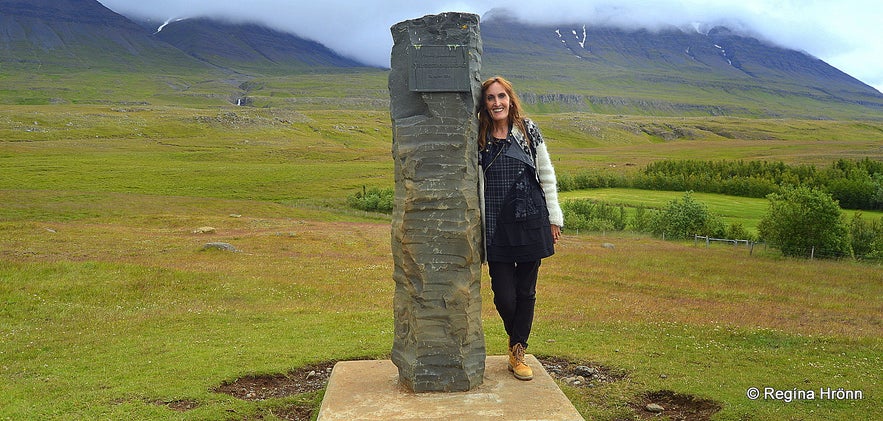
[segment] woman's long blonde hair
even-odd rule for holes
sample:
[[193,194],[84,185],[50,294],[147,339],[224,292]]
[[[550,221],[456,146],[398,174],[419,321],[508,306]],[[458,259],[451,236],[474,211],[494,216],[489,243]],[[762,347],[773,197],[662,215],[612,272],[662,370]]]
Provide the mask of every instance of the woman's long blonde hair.
[[500,83],[509,97],[510,106],[508,116],[508,125],[517,127],[525,137],[529,140],[524,122],[524,117],[521,110],[522,109],[519,98],[515,92],[512,84],[507,80],[500,76],[494,76],[482,82],[481,97],[477,105],[477,115],[479,123],[478,138],[479,150],[485,149],[487,136],[493,125],[493,121],[487,108],[485,98],[487,89],[494,83]]

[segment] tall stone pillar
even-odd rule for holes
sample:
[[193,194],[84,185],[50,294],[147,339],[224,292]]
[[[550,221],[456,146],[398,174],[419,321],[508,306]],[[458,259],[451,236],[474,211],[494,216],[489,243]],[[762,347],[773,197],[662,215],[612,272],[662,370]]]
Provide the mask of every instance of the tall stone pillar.
[[478,182],[476,101],[480,95],[480,75],[481,46],[478,15],[459,13],[444,13],[398,23],[391,28],[394,41],[389,79],[390,107],[393,130],[393,155],[395,163],[395,201],[392,218],[391,237],[396,287],[394,299],[395,335],[391,359],[398,368],[400,383],[414,392],[469,390],[482,382],[486,355],[481,319],[480,277],[483,245]]

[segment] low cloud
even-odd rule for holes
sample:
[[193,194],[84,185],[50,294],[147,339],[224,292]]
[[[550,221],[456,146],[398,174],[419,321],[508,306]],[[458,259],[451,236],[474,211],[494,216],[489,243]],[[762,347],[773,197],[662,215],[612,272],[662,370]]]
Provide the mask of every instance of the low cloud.
[[235,22],[254,22],[320,42],[339,53],[372,65],[388,66],[392,42],[389,27],[400,21],[448,11],[461,11],[482,15],[494,8],[506,8],[521,20],[538,24],[577,23],[657,30],[669,26],[683,27],[724,25],[784,47],[803,51],[820,58],[881,90],[883,86],[883,44],[879,43],[879,26],[883,19],[883,10],[876,0],[844,0],[835,2],[814,0],[722,0],[710,2],[706,0],[605,0],[592,1],[556,0],[473,0],[426,2],[395,0],[355,3],[350,0],[295,1],[289,0],[254,0],[247,2],[239,0],[98,0],[105,6],[121,14],[151,19],[159,25],[171,18],[208,17]]

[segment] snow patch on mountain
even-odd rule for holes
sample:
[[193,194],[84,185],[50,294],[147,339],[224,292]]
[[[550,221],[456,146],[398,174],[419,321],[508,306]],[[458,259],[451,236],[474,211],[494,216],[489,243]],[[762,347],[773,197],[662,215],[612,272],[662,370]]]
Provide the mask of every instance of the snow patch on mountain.
[[184,20],[188,18],[168,18],[163,24],[159,26],[154,34],[154,35],[162,31],[164,27],[173,22],[179,22]]
[[[586,25],[582,25],[581,32],[576,29],[571,29],[570,32],[574,39],[581,49],[586,50],[587,32]],[[565,38],[562,34],[560,28],[558,28],[554,31],[557,37],[564,46],[579,59],[583,59],[583,57],[575,51],[568,42],[569,37]]]

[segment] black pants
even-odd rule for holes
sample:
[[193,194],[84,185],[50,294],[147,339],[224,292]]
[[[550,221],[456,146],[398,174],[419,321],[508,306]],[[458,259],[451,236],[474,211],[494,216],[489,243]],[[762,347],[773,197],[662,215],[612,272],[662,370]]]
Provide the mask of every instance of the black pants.
[[510,347],[520,342],[526,349],[532,325],[536,296],[536,283],[541,260],[527,262],[488,262],[491,285],[494,295],[494,303],[509,337]]

